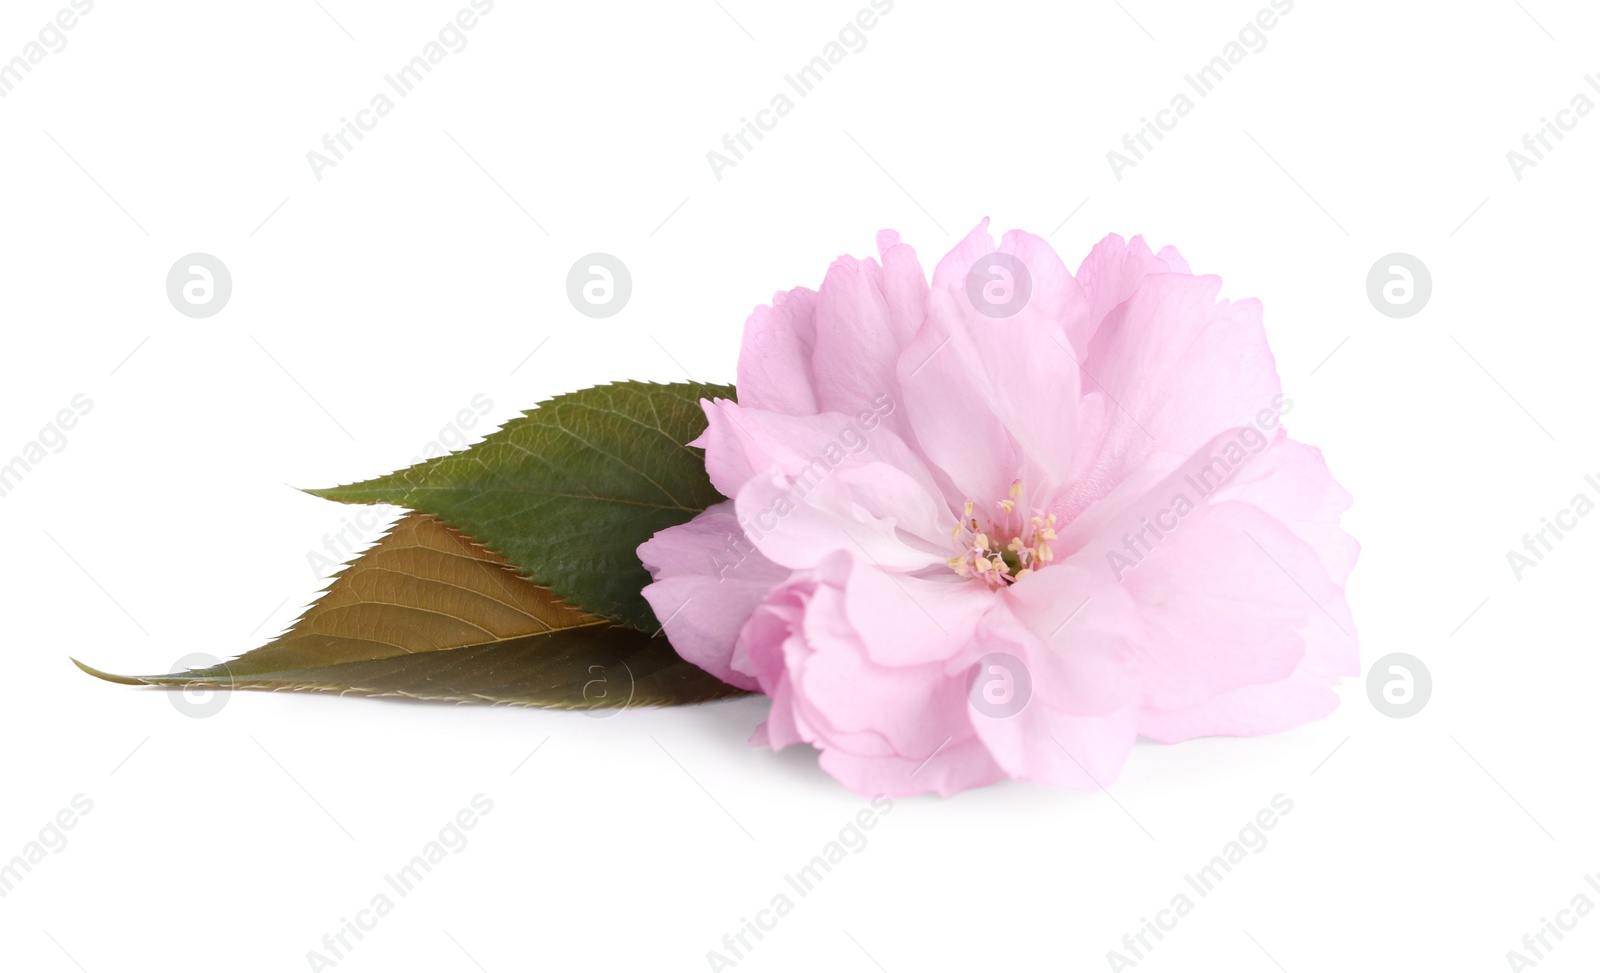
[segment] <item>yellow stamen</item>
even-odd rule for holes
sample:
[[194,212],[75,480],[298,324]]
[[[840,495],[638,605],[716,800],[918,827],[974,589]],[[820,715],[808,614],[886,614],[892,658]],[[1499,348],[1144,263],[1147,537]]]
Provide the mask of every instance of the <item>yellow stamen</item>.
[[945,560],[947,564],[958,576],[982,579],[991,589],[998,589],[1033,573],[1055,558],[1050,543],[1058,539],[1056,514],[1025,516],[1026,523],[1011,520],[1025,491],[1021,480],[1015,480],[1009,485],[1008,498],[994,502],[1000,513],[980,519],[974,515],[975,503],[971,498],[965,501],[960,521],[950,532],[960,553]]

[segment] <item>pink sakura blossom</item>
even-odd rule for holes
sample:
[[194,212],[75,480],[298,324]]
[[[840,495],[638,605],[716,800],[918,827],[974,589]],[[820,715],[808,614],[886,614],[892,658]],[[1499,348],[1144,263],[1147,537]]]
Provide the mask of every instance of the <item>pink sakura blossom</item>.
[[770,714],[751,742],[777,748],[808,742],[829,774],[859,793],[950,793],[1011,778],[1083,790],[1111,784],[1140,735],[1166,744],[1199,736],[1272,734],[1326,716],[1339,702],[1331,687],[1359,670],[1354,626],[1342,590],[1359,548],[1337,525],[1349,501],[1316,450],[1288,438],[1279,420],[1288,411],[1255,301],[1219,301],[1220,279],[1194,275],[1177,252],[1108,236],[1072,275],[1044,239],[1012,230],[996,249],[984,221],[935,267],[930,285],[913,251],[891,231],[879,234],[880,260],[837,259],[818,288],[782,292],[747,321],[738,370],[738,401],[704,401],[709,427],[699,439],[712,482],[728,500],[644,543],[638,553],[656,580],[644,591],[680,655],[726,681],[770,696]]

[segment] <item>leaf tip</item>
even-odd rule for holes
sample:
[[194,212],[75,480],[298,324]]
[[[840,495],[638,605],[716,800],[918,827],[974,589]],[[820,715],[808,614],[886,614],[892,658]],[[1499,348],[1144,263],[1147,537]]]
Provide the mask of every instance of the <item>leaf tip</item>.
[[335,500],[335,495],[345,487],[342,486],[335,486],[331,487],[317,488],[292,487],[299,492],[323,499]]
[[143,681],[133,677],[118,675],[99,670],[75,658],[69,657],[70,661],[82,671],[99,679],[116,684],[125,685],[144,685]]

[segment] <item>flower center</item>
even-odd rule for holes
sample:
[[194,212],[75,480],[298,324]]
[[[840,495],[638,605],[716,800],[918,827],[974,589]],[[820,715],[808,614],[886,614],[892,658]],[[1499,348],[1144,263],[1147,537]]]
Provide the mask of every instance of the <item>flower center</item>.
[[1049,542],[1057,539],[1055,514],[1026,516],[1016,511],[1017,504],[1024,494],[1020,480],[1011,484],[1008,498],[997,502],[998,514],[987,518],[981,525],[974,513],[974,501],[966,500],[962,519],[951,531],[959,553],[947,559],[947,563],[957,575],[977,578],[996,589],[1015,582],[1042,567],[1054,558]]

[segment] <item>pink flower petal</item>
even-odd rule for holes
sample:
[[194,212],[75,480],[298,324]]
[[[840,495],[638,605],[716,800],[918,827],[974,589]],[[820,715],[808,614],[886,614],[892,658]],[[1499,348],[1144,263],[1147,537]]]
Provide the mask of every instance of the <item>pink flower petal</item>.
[[749,407],[767,409],[794,415],[808,415],[819,411],[810,361],[816,342],[815,312],[817,294],[806,287],[774,295],[772,306],[759,306],[746,322],[737,372],[737,385],[741,401]]
[[[1087,297],[1052,249],[1039,237],[1012,231],[996,252],[984,221],[939,263],[928,299],[929,313],[921,330],[901,358],[898,372],[914,443],[931,462],[953,478],[957,504],[970,497],[985,503],[1003,498],[1012,479],[1020,479],[1035,494],[1051,495],[1064,481],[1081,444],[1079,346],[1087,337],[1094,322]],[[993,254],[1012,257],[1023,266],[1007,271],[1018,307],[992,306],[968,292],[968,278],[978,261]]]
[[638,548],[641,560],[657,580],[642,591],[663,624],[663,630],[681,656],[720,679],[744,689],[756,689],[755,680],[732,669],[731,661],[738,632],[772,587],[787,579],[790,572],[772,563],[745,540],[729,501],[713,506],[686,524],[660,531]]
[[[989,712],[968,703],[969,718],[980,739],[1009,776],[1075,790],[1097,790],[1115,781],[1136,737],[1136,707],[1131,690],[1138,688],[1113,672],[1110,664],[1127,651],[1116,606],[1087,604],[1059,642],[1032,629],[1008,609],[1001,607],[987,615],[968,654],[974,664],[1000,653],[1014,661],[1001,667],[1019,666],[1021,671],[1011,674],[1017,686],[1032,684],[1028,696],[1014,696],[1008,706]],[[989,678],[984,672],[970,673],[968,677]],[[1097,700],[1095,688],[1106,690]],[[1053,571],[1040,571],[1040,579]]]
[[885,795],[893,797],[933,792],[946,796],[977,787],[986,786],[1006,779],[1007,775],[975,735],[958,740],[952,740],[922,759],[894,756],[877,757],[857,755],[837,748],[824,748],[819,759],[822,768],[852,791],[864,795]]
[[1100,327],[1082,364],[1087,377],[1084,396],[1096,406],[1086,411],[1081,437],[1086,445],[1075,457],[1070,474],[1072,484],[1053,508],[1064,520],[1074,518],[1155,455],[1187,456],[1225,430],[1254,425],[1263,414],[1274,417],[1284,405],[1274,364],[1261,324],[1259,302],[1216,303],[1219,280],[1166,274],[1146,277],[1137,293],[1115,309]]

